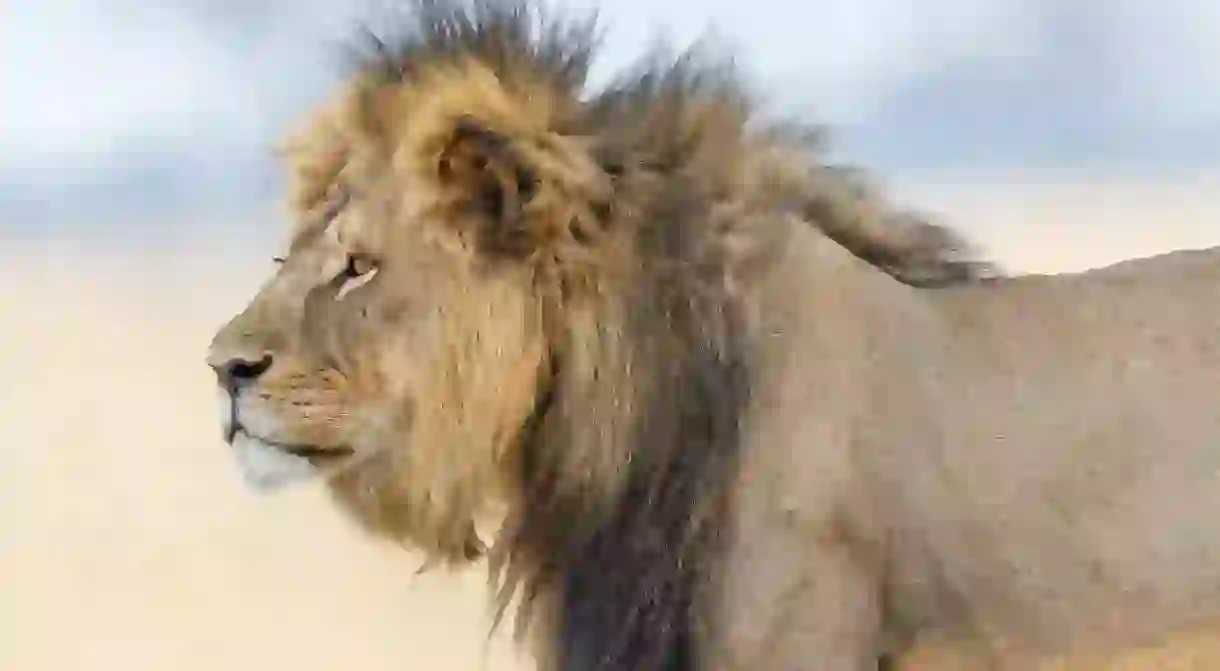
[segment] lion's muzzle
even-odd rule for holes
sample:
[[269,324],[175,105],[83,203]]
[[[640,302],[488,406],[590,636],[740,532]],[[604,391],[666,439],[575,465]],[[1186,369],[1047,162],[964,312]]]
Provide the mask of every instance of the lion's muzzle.
[[218,384],[217,395],[218,410],[224,441],[232,447],[244,480],[255,489],[267,491],[323,476],[351,457],[354,451],[341,447],[330,447],[276,440],[278,422],[255,404],[251,408],[251,398],[258,395],[255,389],[257,382],[272,367],[271,355],[256,357],[209,358],[208,362],[217,375]]

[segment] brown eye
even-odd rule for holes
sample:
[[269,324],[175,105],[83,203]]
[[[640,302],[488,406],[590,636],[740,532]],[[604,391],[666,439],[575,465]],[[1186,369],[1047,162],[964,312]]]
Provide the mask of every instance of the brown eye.
[[342,273],[338,278],[340,286],[335,296],[336,301],[341,300],[352,291],[366,284],[374,278],[379,268],[372,258],[366,255],[352,254],[347,257],[347,263]]
[[356,254],[348,255],[348,261],[344,273],[345,277],[352,279],[361,277],[370,273],[376,269],[376,265],[371,258],[365,255]]
[[274,256],[271,261],[277,265],[283,265],[286,261],[285,257],[278,256]]

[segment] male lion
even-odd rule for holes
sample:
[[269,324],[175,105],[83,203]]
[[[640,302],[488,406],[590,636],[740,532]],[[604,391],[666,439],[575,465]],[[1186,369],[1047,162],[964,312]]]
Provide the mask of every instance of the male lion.
[[[1220,417],[1215,372],[1220,354],[1220,251],[1183,253],[1072,276],[983,279],[988,267],[959,256],[952,232],[892,214],[844,173],[817,165],[802,138],[758,119],[732,72],[688,58],[643,68],[598,92],[584,90],[592,43],[591,23],[543,22],[525,5],[463,7],[428,1],[415,9],[402,35],[379,46],[337,98],[286,151],[294,171],[297,224],[283,265],[246,308],[216,335],[208,357],[224,393],[224,434],[253,484],[267,488],[321,475],[339,503],[371,530],[453,564],[489,554],[502,607],[517,599],[543,669],[871,670],[925,633],[1035,650],[1156,635],[1220,614]],[[508,511],[488,548],[474,532],[480,515]]]

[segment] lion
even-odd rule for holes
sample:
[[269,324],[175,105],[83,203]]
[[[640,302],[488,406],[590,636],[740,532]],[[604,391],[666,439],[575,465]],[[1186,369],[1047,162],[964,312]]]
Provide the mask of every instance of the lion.
[[807,135],[762,115],[735,70],[692,51],[670,60],[652,57],[598,90],[586,83],[596,44],[594,22],[542,16],[531,4],[419,2],[365,51],[355,72],[284,146],[294,220],[288,252],[249,305],[216,333],[206,359],[218,376],[224,437],[250,484],[264,491],[323,480],[339,506],[370,533],[422,552],[431,563],[456,566],[487,559],[499,613],[512,607],[542,669],[864,670],[890,666],[919,640],[963,641],[999,654],[1153,640],[1220,614],[1220,394],[1220,250],[1184,252],[1061,276],[1008,276],[974,255],[956,232],[887,205],[854,171],[823,164]]

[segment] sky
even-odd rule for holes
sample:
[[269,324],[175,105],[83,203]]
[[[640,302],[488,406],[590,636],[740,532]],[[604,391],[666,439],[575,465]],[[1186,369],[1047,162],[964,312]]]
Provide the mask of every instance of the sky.
[[[725,42],[775,110],[829,125],[836,156],[862,164],[885,178],[1001,173],[1052,181],[1064,174],[1127,174],[1151,178],[1217,168],[1220,158],[1220,3],[1207,0],[694,0],[568,0],[553,3],[578,10],[597,7],[607,37],[598,70],[602,75],[626,64],[660,34],[679,47],[709,33]],[[239,3],[216,0],[42,0],[5,3],[0,28],[0,236],[129,238],[140,235],[185,232],[204,225],[241,225],[275,200],[282,177],[269,151],[290,123],[302,117],[344,74],[341,46],[361,20],[375,22],[381,0],[264,0]]]

